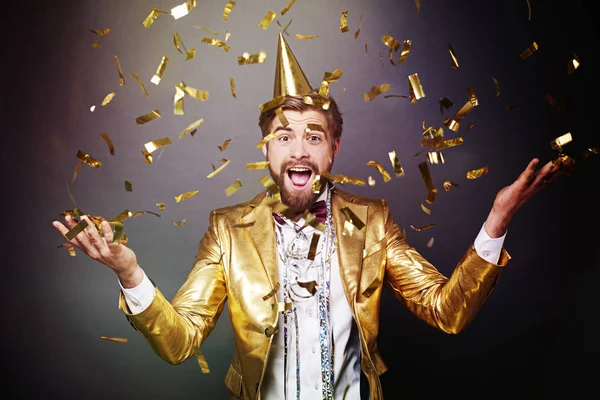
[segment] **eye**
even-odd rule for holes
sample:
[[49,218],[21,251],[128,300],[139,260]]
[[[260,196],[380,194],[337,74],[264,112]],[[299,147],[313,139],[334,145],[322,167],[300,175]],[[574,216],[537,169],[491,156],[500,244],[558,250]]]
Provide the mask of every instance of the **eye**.
[[286,142],[290,140],[289,136],[287,135],[282,135],[277,139],[280,141]]
[[320,136],[316,135],[310,135],[308,139],[309,141],[314,142],[318,142],[322,140]]

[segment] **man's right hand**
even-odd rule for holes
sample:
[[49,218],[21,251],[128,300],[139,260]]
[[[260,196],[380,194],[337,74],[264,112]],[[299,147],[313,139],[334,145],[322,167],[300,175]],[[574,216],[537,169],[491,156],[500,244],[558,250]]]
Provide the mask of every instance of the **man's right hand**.
[[[138,265],[136,255],[131,249],[120,243],[113,243],[114,234],[110,224],[106,221],[102,221],[101,225],[104,235],[100,235],[93,222],[86,216],[80,216],[81,220],[85,220],[88,224],[86,228],[69,241],[71,244],[79,249],[91,258],[106,265],[116,273],[123,287],[130,288],[137,286],[142,282],[144,274],[140,266]],[[66,238],[66,233],[78,223],[72,216],[68,215],[65,218],[67,226],[58,221],[53,221],[53,226]]]

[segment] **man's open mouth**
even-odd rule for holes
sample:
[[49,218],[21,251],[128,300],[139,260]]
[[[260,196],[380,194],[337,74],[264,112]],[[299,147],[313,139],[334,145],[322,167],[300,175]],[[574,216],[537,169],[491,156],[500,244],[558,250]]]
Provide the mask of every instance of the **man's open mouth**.
[[287,170],[288,177],[291,182],[293,187],[297,189],[303,189],[306,185],[310,183],[310,179],[312,175],[312,169],[305,167],[292,167]]

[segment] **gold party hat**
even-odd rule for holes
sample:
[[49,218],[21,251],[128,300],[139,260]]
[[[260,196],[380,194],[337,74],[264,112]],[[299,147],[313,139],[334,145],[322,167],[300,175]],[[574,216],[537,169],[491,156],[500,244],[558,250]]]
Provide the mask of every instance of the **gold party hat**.
[[274,88],[273,99],[279,96],[292,95],[304,95],[311,91],[312,89],[307,79],[298,62],[287,43],[282,33],[279,33],[279,38],[276,63],[276,68]]

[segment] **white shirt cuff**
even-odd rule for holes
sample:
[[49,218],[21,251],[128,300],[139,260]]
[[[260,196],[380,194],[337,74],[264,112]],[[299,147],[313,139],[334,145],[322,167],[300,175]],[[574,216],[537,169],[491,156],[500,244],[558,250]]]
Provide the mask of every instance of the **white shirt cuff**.
[[138,286],[131,288],[124,288],[118,279],[118,283],[122,291],[128,306],[132,314],[138,314],[145,310],[153,301],[155,294],[155,287],[145,273],[143,270],[144,276],[142,281]]
[[480,231],[474,242],[474,246],[476,251],[479,256],[488,262],[493,264],[497,264],[502,250],[503,245],[507,232],[504,233],[504,235],[498,238],[491,238],[485,231],[484,227],[483,225]]

